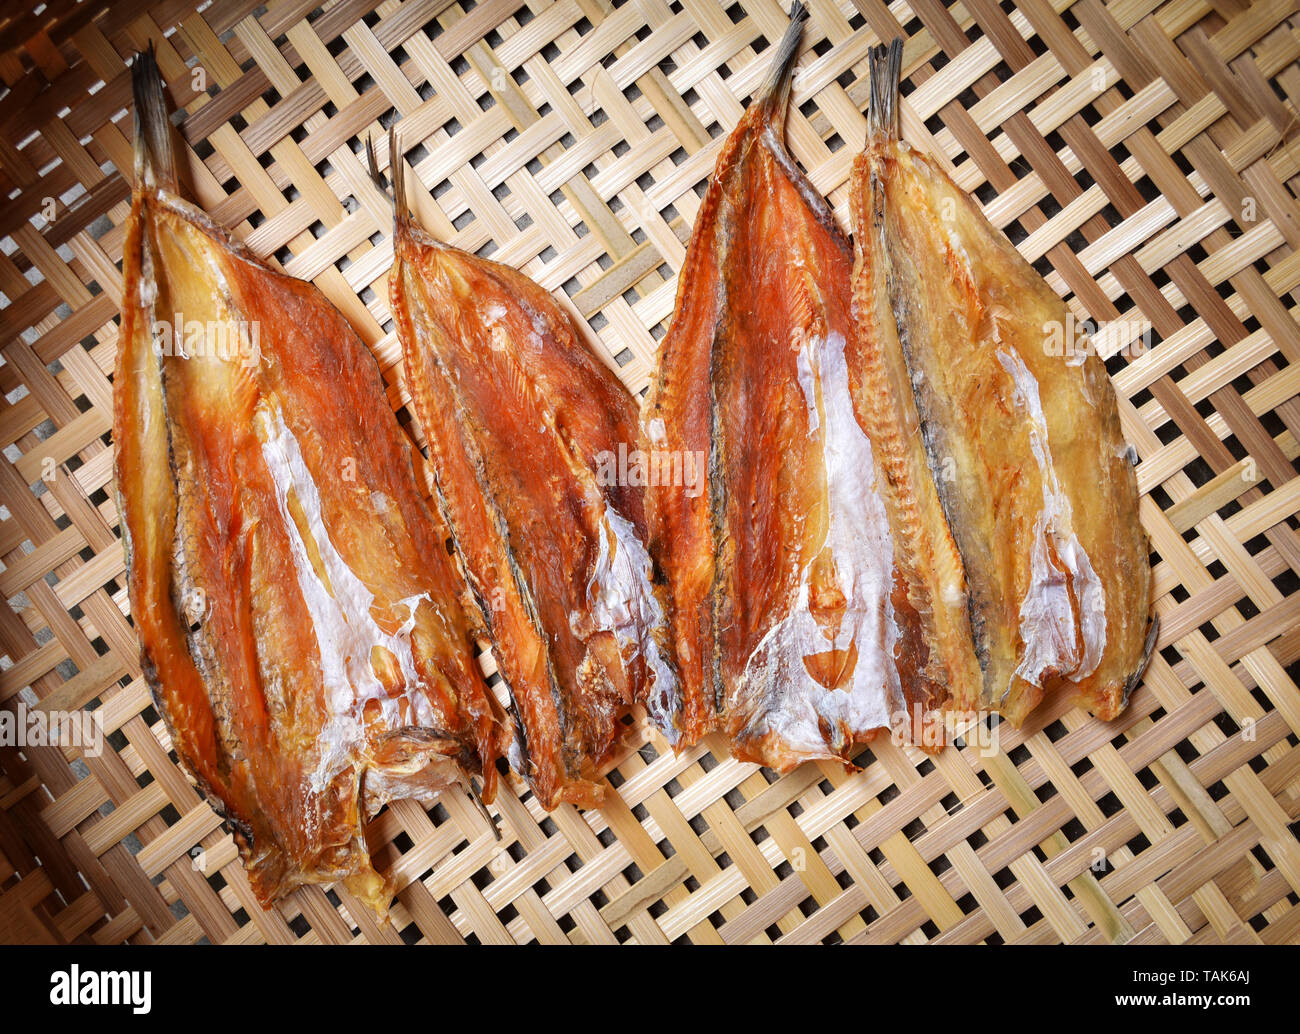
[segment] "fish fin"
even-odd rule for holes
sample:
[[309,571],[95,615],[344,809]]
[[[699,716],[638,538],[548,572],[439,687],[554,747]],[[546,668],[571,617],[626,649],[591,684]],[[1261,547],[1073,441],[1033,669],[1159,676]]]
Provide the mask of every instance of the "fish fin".
[[757,96],[755,107],[761,110],[761,120],[773,126],[779,133],[783,127],[791,85],[793,67],[798,54],[804,24],[808,17],[808,10],[800,0],[796,0],[790,12],[790,23],[778,46],[777,52],[767,77]]
[[487,808],[485,798],[486,786],[482,792],[472,778],[465,781],[464,787],[468,796],[491,829],[497,842],[502,841],[502,834],[498,824]]
[[153,44],[145,51],[137,52],[132,63],[132,86],[135,110],[134,174],[137,184],[178,193],[178,185],[171,142],[171,128],[166,108],[161,75],[157,65]]
[[[366,139],[365,145],[366,151],[368,172],[372,181],[389,200],[393,200],[388,181],[380,169],[374,145],[374,137],[371,133]],[[393,154],[390,142],[390,162]]]
[[399,229],[405,230],[411,226],[411,210],[406,191],[404,154],[398,139],[397,124],[395,121],[389,128],[390,160],[392,180],[392,194],[394,201],[395,218]]
[[398,230],[402,232],[411,228],[411,211],[405,189],[405,168],[397,133],[397,120],[393,121],[388,131],[391,183],[380,169],[373,135],[366,137],[366,147],[368,175],[393,206],[395,223]]
[[888,139],[897,139],[899,134],[899,93],[903,43],[901,38],[896,37],[887,47],[883,45],[872,48],[869,53],[870,96],[869,101],[868,132],[873,135],[881,135]]
[[1155,651],[1158,638],[1160,623],[1158,616],[1152,615],[1140,662],[1128,679],[1125,684],[1121,701],[1121,708],[1126,707],[1132,693],[1141,682],[1147,668]]

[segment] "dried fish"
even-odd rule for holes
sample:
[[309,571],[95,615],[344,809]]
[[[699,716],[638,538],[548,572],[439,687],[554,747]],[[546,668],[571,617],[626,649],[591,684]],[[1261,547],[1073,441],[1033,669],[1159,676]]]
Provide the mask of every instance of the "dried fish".
[[852,249],[825,201],[795,164],[783,141],[785,109],[806,10],[796,3],[766,84],[724,145],[691,238],[675,308],[643,415],[643,449],[673,455],[707,457],[707,489],[694,495],[671,483],[650,487],[647,502],[651,542],[671,591],[681,689],[674,725],[683,742],[691,743],[716,728],[728,734],[734,755],[784,770],[812,758],[850,759],[853,747],[888,729],[915,738],[947,696],[932,663],[919,609],[895,557],[903,544],[891,527],[886,493],[874,477],[879,447],[860,411],[865,390],[851,310]]
[[409,444],[388,405],[378,368],[363,342],[318,289],[270,268],[179,195],[157,65],[150,52],[135,59],[136,147],[135,184],[125,246],[121,341],[114,384],[115,463],[132,614],[141,643],[144,671],[183,765],[232,828],[253,887],[264,906],[301,884],[339,881],[381,915],[386,911],[393,887],[372,868],[362,823],[390,799],[430,799],[440,789],[483,777],[483,797],[493,796],[501,726],[473,652],[476,631],[443,536],[416,483]]
[[[940,588],[928,590],[936,623],[948,603],[949,628],[927,631],[935,644],[949,643],[964,677],[950,680],[954,709],[997,709],[1018,725],[1053,685],[1064,684],[1100,718],[1119,714],[1154,642],[1147,543],[1139,521],[1136,479],[1120,427],[1116,397],[1103,363],[1085,340],[1067,340],[1073,323],[1063,302],[935,161],[898,139],[897,110],[901,41],[871,54],[871,119],[866,148],[855,164],[852,185],[857,257],[853,294],[859,341],[879,376],[862,401],[897,415],[892,433],[886,417],[872,429],[874,442],[890,434],[907,463],[887,479],[896,497],[922,500],[913,568],[917,578],[940,576]],[[960,608],[967,608],[981,678],[969,678]],[[893,521],[897,531],[905,522],[901,509]]]
[[573,320],[546,291],[522,273],[442,243],[416,225],[407,204],[400,151],[390,133],[396,215],[395,258],[389,293],[416,413],[427,437],[441,506],[475,598],[479,603],[512,703],[513,734],[510,760],[548,810],[563,802],[592,807],[604,799],[599,770],[618,745],[629,705],[640,701],[659,724],[677,693],[664,607],[646,547],[641,479],[627,472],[636,459],[637,403],[617,378],[590,350]]

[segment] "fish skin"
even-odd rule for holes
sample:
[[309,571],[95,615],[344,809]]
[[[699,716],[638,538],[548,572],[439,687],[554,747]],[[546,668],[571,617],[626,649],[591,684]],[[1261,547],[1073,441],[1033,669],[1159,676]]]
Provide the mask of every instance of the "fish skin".
[[[865,149],[855,164],[853,187],[859,251],[887,272],[875,305],[897,378],[897,397],[918,412],[910,437],[924,446],[926,463],[914,462],[911,477],[919,492],[933,485],[961,560],[981,678],[953,684],[953,710],[997,710],[1019,726],[1050,689],[1063,685],[1099,718],[1118,716],[1147,658],[1148,631],[1152,627],[1148,549],[1139,518],[1136,479],[1120,427],[1116,395],[1100,358],[1091,351],[1080,361],[1049,348],[1048,329],[1066,327],[1068,308],[937,163],[898,139],[892,118],[873,118]],[[897,101],[897,70],[873,86],[873,103]],[[883,56],[873,53],[873,76],[883,68]],[[941,517],[931,514],[937,535]]]
[[[494,705],[472,652],[476,635],[437,527],[415,481],[411,448],[392,415],[374,359],[345,319],[314,286],[273,271],[177,194],[159,77],[151,55],[140,55],[132,69],[137,111],[137,169],[124,253],[122,323],[114,386],[115,471],[132,614],[141,645],[142,669],[183,766],[232,829],[254,892],[264,907],[303,884],[340,882],[378,914],[385,916],[394,886],[372,866],[362,824],[387,800],[407,796],[429,801],[438,790],[483,775],[485,798],[494,794],[498,735]],[[257,349],[238,354],[191,346],[186,357],[155,345],[154,326],[180,312],[197,321],[257,327]]]
[[708,455],[708,490],[693,497],[677,486],[652,486],[646,493],[651,542],[670,590],[683,696],[675,725],[684,745],[718,729],[727,735],[734,756],[786,771],[811,758],[850,761],[855,746],[896,727],[907,739],[918,738],[909,711],[931,716],[943,698],[942,687],[929,677],[929,651],[897,567],[882,495],[873,478],[875,444],[864,431],[855,403],[851,300],[852,249],[825,202],[798,168],[782,140],[789,85],[805,12],[798,4],[765,86],[723,146],[690,240],[671,324],[663,342],[642,418],[642,449]]
[[414,226],[406,205],[399,149],[393,146],[397,228],[390,296],[414,405],[428,442],[441,506],[486,625],[513,707],[516,765],[544,807],[601,805],[606,791],[599,772],[618,746],[625,727],[621,720],[633,702],[647,704],[652,716],[676,696],[662,596],[644,546],[645,520],[641,487],[610,470],[610,461],[636,450],[637,404],[629,392],[592,352],[568,313],[536,282],[508,267],[446,245]]

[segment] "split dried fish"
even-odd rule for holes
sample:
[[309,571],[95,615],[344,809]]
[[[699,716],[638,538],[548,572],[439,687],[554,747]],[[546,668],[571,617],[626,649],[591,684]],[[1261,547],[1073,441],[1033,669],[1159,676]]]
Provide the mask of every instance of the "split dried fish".
[[944,684],[933,671],[917,608],[894,558],[899,547],[883,493],[872,483],[878,448],[859,412],[863,390],[851,309],[852,249],[824,199],[799,169],[782,141],[791,77],[806,11],[797,3],[766,83],[723,147],[690,242],[675,309],[643,415],[643,449],[673,455],[707,455],[707,491],[693,495],[670,483],[647,489],[652,547],[671,589],[682,697],[674,717],[676,733],[688,744],[715,728],[726,731],[735,755],[785,771],[810,758],[849,758],[853,747],[890,728],[912,737],[946,699]]
[[[1115,393],[1102,361],[1083,339],[1070,341],[1066,305],[935,161],[899,140],[897,127],[901,41],[872,52],[870,128],[865,151],[855,162],[852,184],[856,261],[853,298],[864,377],[863,406],[891,503],[891,522],[906,545],[911,592],[927,622],[926,634],[947,667],[954,709],[996,709],[1019,725],[1047,690],[1064,684],[1097,716],[1110,719],[1122,710],[1155,642],[1147,543],[1139,521],[1136,478],[1120,426]],[[969,643],[979,663],[972,671]]]
[[438,790],[483,776],[483,797],[493,796],[500,731],[492,698],[473,654],[476,631],[442,534],[416,485],[411,448],[390,409],[376,362],[344,318],[315,287],[270,268],[179,195],[160,79],[152,54],[138,55],[132,69],[136,111],[135,184],[125,246],[121,341],[114,384],[115,463],[132,614],[141,643],[143,669],[182,763],[233,830],[253,888],[264,906],[301,884],[341,881],[379,914],[385,914],[393,887],[372,868],[362,823],[390,799],[430,799]]
[[870,135],[852,182],[853,248],[781,142],[790,77],[805,11],[796,3],[772,75],[723,148],[692,235],[675,309],[643,416],[643,449],[707,457],[707,491],[693,494],[662,483],[647,490],[651,547],[669,587],[681,688],[672,729],[687,744],[718,728],[730,738],[734,755],[784,770],[812,758],[841,758],[885,729],[927,748],[939,747],[952,714],[997,710],[1019,724],[1050,687],[1066,682],[1102,718],[1117,715],[1153,648],[1149,563],[1113,388],[1097,355],[1064,356],[1045,346],[1044,327],[1068,324],[1065,305],[936,165],[897,140],[899,45],[872,53]]
[[590,350],[573,320],[546,291],[522,273],[442,243],[415,224],[406,199],[403,162],[393,133],[389,134],[396,208],[395,260],[390,280],[391,307],[402,344],[415,412],[427,436],[438,499],[474,596],[478,601],[511,701],[513,730],[509,759],[548,810],[563,802],[592,807],[604,800],[599,771],[618,744],[629,705],[640,701],[658,722],[677,693],[661,591],[656,587],[646,546],[641,478],[628,472],[636,450],[637,403],[617,378]]

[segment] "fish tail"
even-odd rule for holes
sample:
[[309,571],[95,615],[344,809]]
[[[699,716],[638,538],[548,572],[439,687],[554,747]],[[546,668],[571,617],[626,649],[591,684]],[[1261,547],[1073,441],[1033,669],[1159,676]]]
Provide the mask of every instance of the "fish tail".
[[899,132],[899,96],[903,43],[901,38],[895,37],[887,47],[883,45],[872,48],[869,53],[869,67],[870,89],[868,124],[871,135],[882,135],[888,139],[897,139]]
[[132,86],[135,110],[134,172],[137,185],[166,189],[173,193],[177,192],[177,180],[170,134],[171,128],[167,113],[162,81],[152,41],[146,51],[137,52],[132,64]]
[[404,230],[411,225],[411,211],[405,185],[405,164],[402,150],[398,140],[397,125],[395,121],[389,128],[390,159],[392,178],[392,194],[394,202],[395,218],[398,228]]
[[388,135],[392,181],[391,185],[380,169],[372,135],[366,138],[366,152],[369,176],[393,207],[396,227],[400,231],[409,228],[411,221],[411,212],[405,191],[404,165],[397,135],[397,124],[396,119],[389,127]]
[[808,10],[800,0],[796,0],[790,12],[790,23],[779,45],[767,78],[758,95],[757,107],[761,110],[763,119],[779,129],[783,125],[790,91],[793,67],[798,53],[804,24],[808,17]]
[[[372,181],[392,204],[393,200],[387,179],[380,169],[374,143],[374,137],[373,133],[367,136],[365,143],[368,173]],[[391,140],[390,134],[390,160],[392,155]]]

